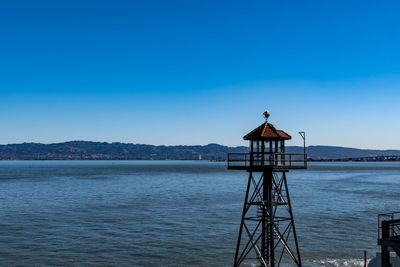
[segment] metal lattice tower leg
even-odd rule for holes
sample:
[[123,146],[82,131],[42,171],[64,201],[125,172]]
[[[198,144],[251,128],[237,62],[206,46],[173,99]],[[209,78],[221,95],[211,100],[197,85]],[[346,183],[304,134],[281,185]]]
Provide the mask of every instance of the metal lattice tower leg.
[[297,238],[286,178],[286,172],[278,172],[266,171],[261,174],[259,178],[254,177],[253,172],[249,172],[248,182],[236,250],[235,256],[234,267],[238,267],[246,260],[259,262],[260,266],[269,267],[274,267],[279,266],[283,260],[290,261],[295,266],[302,266]]

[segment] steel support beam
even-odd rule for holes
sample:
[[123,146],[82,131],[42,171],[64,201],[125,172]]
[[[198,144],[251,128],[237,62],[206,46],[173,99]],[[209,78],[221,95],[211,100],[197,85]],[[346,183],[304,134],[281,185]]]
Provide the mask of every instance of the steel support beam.
[[[233,266],[238,267],[244,262],[252,262],[256,258],[260,266],[269,267],[279,267],[282,262],[288,263],[292,263],[292,266],[302,266],[292,210],[290,200],[285,172],[273,172],[272,169],[260,173],[249,172],[249,177],[244,201],[243,210],[237,243],[234,263]],[[260,176],[256,177],[257,173]]]

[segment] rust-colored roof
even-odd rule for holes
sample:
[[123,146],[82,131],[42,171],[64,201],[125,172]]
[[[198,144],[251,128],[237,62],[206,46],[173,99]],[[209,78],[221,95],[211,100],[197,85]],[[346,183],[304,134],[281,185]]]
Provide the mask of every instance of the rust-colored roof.
[[261,125],[246,135],[244,137],[245,140],[267,140],[271,139],[276,140],[286,140],[291,139],[291,136],[285,132],[281,130],[280,130],[270,123],[266,122]]

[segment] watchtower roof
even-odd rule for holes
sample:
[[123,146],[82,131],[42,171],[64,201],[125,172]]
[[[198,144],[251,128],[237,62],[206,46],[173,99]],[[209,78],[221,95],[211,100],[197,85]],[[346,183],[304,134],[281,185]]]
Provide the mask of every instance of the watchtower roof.
[[267,122],[266,122],[261,125],[253,130],[243,137],[245,141],[246,140],[287,140],[291,139],[291,136],[282,130],[280,130],[272,124]]

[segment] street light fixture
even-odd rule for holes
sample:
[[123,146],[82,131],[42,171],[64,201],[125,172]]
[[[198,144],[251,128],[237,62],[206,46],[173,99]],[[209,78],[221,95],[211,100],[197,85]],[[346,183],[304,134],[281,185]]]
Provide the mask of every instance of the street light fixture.
[[303,141],[304,154],[306,154],[306,146],[305,137],[306,139],[305,133],[306,132],[303,131],[299,132],[300,136],[302,137]]

